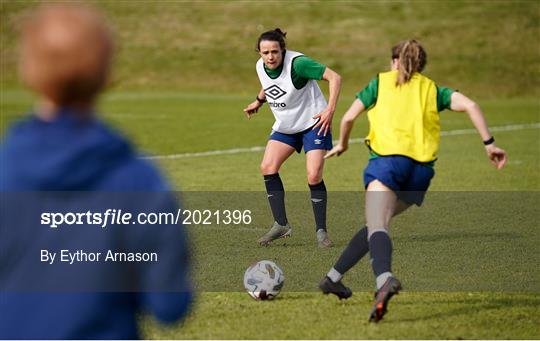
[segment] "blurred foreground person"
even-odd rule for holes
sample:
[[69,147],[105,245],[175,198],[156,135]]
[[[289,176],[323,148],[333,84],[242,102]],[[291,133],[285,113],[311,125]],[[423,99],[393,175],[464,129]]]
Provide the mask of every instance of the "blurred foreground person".
[[[94,105],[108,78],[114,47],[112,35],[104,19],[93,9],[85,6],[61,4],[44,6],[27,14],[20,25],[20,74],[24,83],[37,93],[39,99],[32,114],[9,129],[0,149],[0,187],[2,195],[0,276],[1,281],[0,314],[0,339],[138,339],[137,314],[149,312],[162,322],[173,322],[185,316],[192,299],[189,277],[187,243],[183,227],[174,224],[154,226],[94,226],[85,219],[85,224],[53,229],[43,224],[31,209],[38,207],[37,212],[56,205],[67,211],[87,211],[86,203],[105,207],[131,209],[135,200],[139,211],[149,209],[139,200],[156,194],[159,198],[151,206],[152,211],[174,210],[178,207],[169,186],[154,166],[139,158],[128,141],[109,128],[96,117]],[[97,251],[130,251],[121,254],[134,256],[137,252],[152,250],[156,259],[147,263],[131,258],[109,261],[104,260],[91,262],[82,255]],[[82,250],[75,262],[43,261],[43,251],[59,251],[67,249],[75,255],[74,246]],[[87,201],[88,196],[101,199]],[[64,200],[56,200],[61,192]]]

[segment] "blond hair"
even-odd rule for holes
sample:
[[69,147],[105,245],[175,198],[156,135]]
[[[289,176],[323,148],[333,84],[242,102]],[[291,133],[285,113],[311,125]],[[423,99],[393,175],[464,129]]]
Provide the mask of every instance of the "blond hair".
[[425,50],[419,42],[413,39],[414,40],[409,40],[403,41],[392,47],[392,59],[399,59],[398,70],[398,75],[396,83],[397,86],[404,84],[410,80],[415,72],[422,72],[427,62],[427,55]]
[[112,33],[103,16],[96,10],[90,6],[79,4],[47,4],[29,12],[21,18],[19,27],[20,31],[20,60],[19,65],[22,80],[30,87],[58,105],[67,105],[92,101],[104,86],[107,80],[114,47]]

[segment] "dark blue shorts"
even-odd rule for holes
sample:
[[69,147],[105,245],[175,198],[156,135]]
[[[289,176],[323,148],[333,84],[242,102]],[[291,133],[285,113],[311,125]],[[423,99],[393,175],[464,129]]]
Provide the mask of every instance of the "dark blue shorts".
[[434,175],[434,169],[427,165],[418,162],[408,157],[396,155],[397,156],[380,156],[370,160],[364,172],[364,182],[366,189],[370,182],[376,179],[394,191],[395,191],[399,199],[409,204],[415,204],[419,207],[422,203],[426,192]]
[[328,131],[326,136],[321,135],[317,135],[319,127],[315,129],[310,128],[304,131],[298,133],[292,134],[286,134],[275,131],[273,131],[268,140],[274,140],[279,141],[291,146],[299,153],[300,153],[303,145],[305,153],[311,150],[315,150],[319,149],[324,150],[329,150],[333,148],[332,139],[332,135],[330,131]]

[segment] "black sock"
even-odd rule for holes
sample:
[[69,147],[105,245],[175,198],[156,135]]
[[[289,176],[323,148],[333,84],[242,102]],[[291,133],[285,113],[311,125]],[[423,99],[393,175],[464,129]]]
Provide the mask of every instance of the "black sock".
[[376,277],[386,272],[391,272],[392,244],[389,236],[387,232],[379,231],[375,231],[369,239],[369,248],[371,256],[373,270]]
[[316,231],[320,229],[326,230],[326,220],[327,198],[327,191],[323,180],[319,184],[313,185],[309,185],[311,196],[312,205],[314,214],[316,227]]
[[363,227],[354,235],[336,263],[335,263],[334,267],[339,273],[343,275],[350,269],[363,257],[368,253],[369,249],[369,244],[367,238],[367,227]]
[[286,216],[284,196],[284,187],[279,175],[279,173],[274,173],[276,174],[264,175],[264,180],[268,197],[268,199],[274,219],[279,225],[285,226],[288,221]]

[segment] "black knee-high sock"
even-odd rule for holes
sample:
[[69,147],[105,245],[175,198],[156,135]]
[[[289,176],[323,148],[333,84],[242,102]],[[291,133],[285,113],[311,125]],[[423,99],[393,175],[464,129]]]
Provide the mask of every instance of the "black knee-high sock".
[[314,214],[316,227],[316,231],[320,229],[326,230],[326,221],[327,199],[327,191],[323,180],[319,184],[313,185],[309,185],[311,196],[312,205]]
[[371,256],[372,262],[372,266],[374,273],[376,277],[386,272],[391,272],[392,244],[389,236],[387,232],[383,231],[375,231],[369,239],[369,248]]
[[274,174],[264,175],[264,180],[269,202],[274,219],[278,223],[284,227],[288,221],[286,216],[284,196],[284,187],[278,172]]
[[367,227],[363,227],[354,235],[336,263],[333,268],[343,275],[349,270],[363,257],[368,253],[369,249]]

